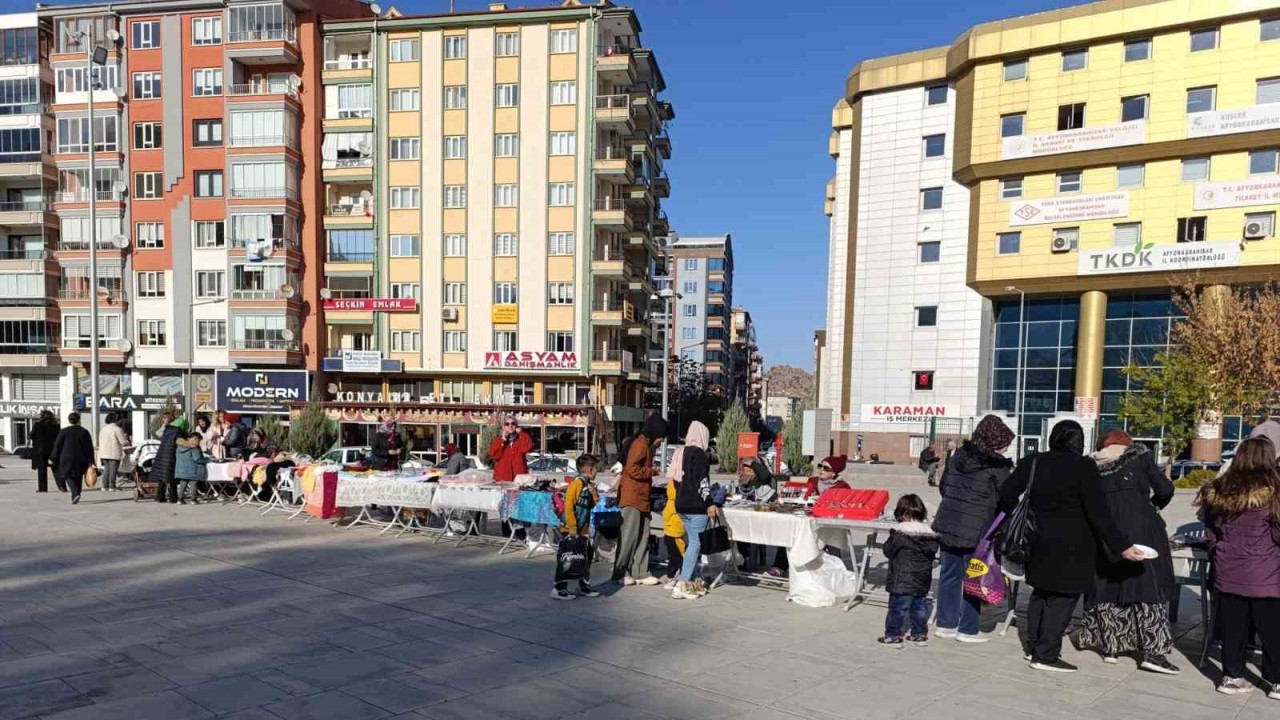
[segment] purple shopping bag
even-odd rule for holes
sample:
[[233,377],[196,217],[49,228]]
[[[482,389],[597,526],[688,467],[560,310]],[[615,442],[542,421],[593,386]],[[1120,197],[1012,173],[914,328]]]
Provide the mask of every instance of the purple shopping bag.
[[991,539],[992,534],[1004,519],[1004,513],[1000,513],[996,518],[979,543],[966,569],[966,575],[963,585],[964,594],[981,600],[986,603],[995,605],[1003,602],[1007,591],[1007,583],[996,556],[994,545]]

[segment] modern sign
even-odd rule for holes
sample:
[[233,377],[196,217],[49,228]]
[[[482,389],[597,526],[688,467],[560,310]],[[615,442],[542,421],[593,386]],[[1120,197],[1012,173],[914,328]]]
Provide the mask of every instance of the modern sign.
[[418,310],[418,300],[414,298],[332,298],[323,300],[323,309],[327,311],[361,311],[384,312],[412,312]]
[[1050,133],[1003,138],[1002,158],[1006,160],[1142,144],[1146,140],[1145,120],[1138,120],[1113,125],[1081,128]]
[[288,402],[305,402],[308,398],[309,378],[306,370],[228,371],[219,370],[215,372],[216,400],[218,409],[239,413],[263,413],[288,414]]
[[1280,178],[1272,177],[1235,182],[1197,183],[1194,190],[1193,206],[1195,210],[1205,210],[1263,205],[1271,205],[1280,203]]
[[1013,227],[1127,217],[1129,213],[1129,192],[1115,192],[1102,194],[1082,195],[1069,195],[1035,200],[1015,201],[1010,204],[1010,216],[1009,225]]
[[500,304],[498,305],[493,305],[491,311],[491,321],[495,324],[514,324],[518,323],[518,306],[513,304]]
[[47,410],[57,415],[60,409],[57,404],[47,404],[31,402],[13,401],[0,401],[0,417],[37,418],[43,411]]
[[899,424],[924,423],[934,418],[950,417],[954,418],[959,416],[958,407],[950,405],[922,404],[861,404],[861,422],[866,423],[878,423]]
[[380,373],[382,369],[382,353],[378,351],[370,351],[348,350],[343,349],[341,356],[343,372],[353,372]]
[[[99,410],[106,411],[160,411],[167,407],[182,408],[185,397],[179,395],[99,395]],[[83,410],[89,407],[91,401],[87,395],[77,394],[76,403],[78,409]]]
[[485,369],[524,370],[578,370],[578,359],[576,353],[572,352],[542,351],[501,351],[485,353],[484,364]]
[[1196,138],[1280,128],[1280,104],[1268,103],[1231,110],[1220,110],[1195,113],[1188,116],[1187,138]]
[[1240,261],[1240,242],[1190,242],[1171,245],[1147,246],[1137,251],[1131,248],[1112,248],[1096,251],[1083,251],[1079,252],[1078,275],[1083,276],[1152,272],[1163,272],[1198,269],[1237,267]]

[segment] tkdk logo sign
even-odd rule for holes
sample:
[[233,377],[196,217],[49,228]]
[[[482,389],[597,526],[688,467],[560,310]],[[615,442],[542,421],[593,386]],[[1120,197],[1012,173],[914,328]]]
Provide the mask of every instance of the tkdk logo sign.
[[1126,249],[1114,248],[1106,250],[1080,252],[1077,271],[1080,276],[1206,269],[1238,266],[1240,261],[1240,245],[1236,242],[1196,242],[1171,245],[1145,245],[1140,249]]

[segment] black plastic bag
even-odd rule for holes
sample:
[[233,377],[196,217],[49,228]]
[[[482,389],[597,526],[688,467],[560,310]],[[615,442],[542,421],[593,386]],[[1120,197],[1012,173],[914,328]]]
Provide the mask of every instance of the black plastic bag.
[[575,580],[585,581],[589,579],[589,573],[591,561],[591,547],[589,538],[584,536],[566,536],[560,540],[557,550],[557,563],[555,581],[560,582]]

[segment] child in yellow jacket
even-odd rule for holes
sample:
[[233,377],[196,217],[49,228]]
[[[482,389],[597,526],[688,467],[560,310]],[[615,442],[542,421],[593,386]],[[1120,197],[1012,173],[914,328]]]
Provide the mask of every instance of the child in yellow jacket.
[[667,570],[664,588],[673,589],[679,581],[687,539],[683,523],[675,508],[676,504],[676,484],[673,469],[677,468],[676,458],[682,459],[682,448],[676,451],[668,466],[668,480],[666,488],[667,500],[663,510],[663,529],[667,560]]
[[[560,532],[567,538],[572,537],[590,538],[591,529],[591,514],[599,499],[599,494],[594,485],[598,461],[593,455],[583,453],[576,461],[577,475],[570,483],[565,492],[564,505],[564,522]],[[597,597],[601,594],[590,586],[589,577],[592,552],[589,543],[586,547],[586,575],[578,579],[578,594],[588,597]],[[557,576],[552,592],[552,597],[560,600],[574,600],[577,596],[568,590],[569,579],[561,579],[559,558],[557,558]]]

